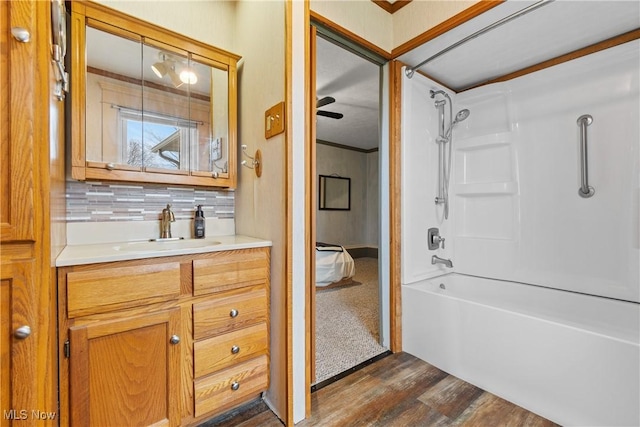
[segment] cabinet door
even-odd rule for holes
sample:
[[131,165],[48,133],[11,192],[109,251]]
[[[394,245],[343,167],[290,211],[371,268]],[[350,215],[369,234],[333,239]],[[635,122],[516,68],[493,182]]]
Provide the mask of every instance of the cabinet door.
[[180,332],[180,308],[175,308],[159,312],[98,322],[70,328],[70,380],[71,424],[75,426],[101,425],[106,426],[178,425],[180,421],[180,345],[178,336]]
[[36,70],[36,44],[34,40],[24,43],[17,41],[11,34],[11,28],[22,27],[31,32],[33,39],[36,32],[34,2],[20,1],[2,2],[0,4],[0,192],[0,240],[4,242],[22,240],[34,240],[33,160],[35,108],[34,103],[35,98],[33,93]]
[[33,289],[35,282],[35,263],[32,259],[16,262],[3,260],[0,269],[1,273],[0,282],[0,357],[0,381],[1,411],[0,426],[10,426],[13,420],[19,420],[22,425],[34,425],[35,421],[30,410],[38,408],[37,397],[33,391],[38,388],[37,361],[38,349],[37,342],[38,336],[36,328],[36,320],[37,314],[28,299]]

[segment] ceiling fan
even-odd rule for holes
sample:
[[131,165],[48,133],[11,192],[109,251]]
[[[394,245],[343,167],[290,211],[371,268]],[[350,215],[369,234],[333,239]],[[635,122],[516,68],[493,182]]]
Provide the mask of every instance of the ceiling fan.
[[329,111],[319,110],[317,109],[324,106],[336,102],[335,98],[329,96],[318,99],[316,103],[317,115],[318,115],[335,119],[339,119],[343,118],[343,114]]

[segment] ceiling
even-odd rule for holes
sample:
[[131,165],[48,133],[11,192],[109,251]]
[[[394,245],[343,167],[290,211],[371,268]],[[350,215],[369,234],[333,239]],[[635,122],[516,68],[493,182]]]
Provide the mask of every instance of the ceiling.
[[[640,1],[589,0],[585,1],[567,0],[556,0],[500,26],[452,50],[418,69],[453,90],[460,91],[493,79],[640,28]],[[343,113],[345,118],[338,120],[317,116],[317,139],[369,150],[378,146],[379,92],[379,66],[319,37],[317,38],[317,97],[332,96],[337,101],[320,109]],[[537,2],[525,0],[509,0],[471,20],[398,57],[401,62],[413,66],[479,30]]]
[[380,67],[373,63],[345,49],[322,38],[317,36],[316,90],[318,99],[328,96],[335,98],[337,102],[318,108],[322,110],[335,112],[344,114],[343,119],[334,119],[317,115],[317,139],[325,141],[367,150],[377,148],[379,139],[378,132],[380,85]]
[[[546,4],[475,38],[421,67],[421,71],[452,89],[459,91],[524,68],[591,45],[618,35],[640,28],[640,1],[590,1],[558,0]],[[413,66],[479,30],[536,2],[532,1],[507,1],[498,6],[399,57],[400,61]]]

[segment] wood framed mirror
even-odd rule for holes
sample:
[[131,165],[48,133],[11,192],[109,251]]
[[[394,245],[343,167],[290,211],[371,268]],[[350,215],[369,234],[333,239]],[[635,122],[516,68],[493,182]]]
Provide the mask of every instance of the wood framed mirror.
[[72,102],[72,178],[80,180],[94,180],[163,183],[235,188],[237,167],[236,141],[237,113],[236,66],[239,56],[197,41],[91,2],[73,2],[71,22],[72,48],[72,65],[71,84],[74,95]]

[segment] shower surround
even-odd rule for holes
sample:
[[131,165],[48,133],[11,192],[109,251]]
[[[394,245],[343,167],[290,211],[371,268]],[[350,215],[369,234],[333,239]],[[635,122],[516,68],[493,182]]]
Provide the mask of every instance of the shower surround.
[[[640,348],[637,330],[640,323],[640,233],[639,229],[640,161],[640,129],[639,62],[640,44],[637,40],[505,82],[482,86],[456,94],[447,90],[453,102],[453,112],[468,108],[472,114],[454,128],[449,219],[445,220],[442,205],[436,205],[438,114],[429,91],[446,90],[420,74],[402,80],[402,141],[403,163],[402,225],[403,349],[437,365],[432,352],[449,328],[459,328],[454,337],[469,337],[470,327],[460,319],[481,323],[484,319],[469,317],[476,300],[463,294],[454,296],[473,303],[456,306],[450,317],[435,319],[418,313],[428,307],[416,305],[415,290],[429,279],[449,272],[497,280],[532,310],[525,314],[544,320],[544,313],[560,318],[567,317],[543,299],[528,301],[526,291],[517,296],[521,286],[548,288],[564,295],[563,310],[583,310],[584,295],[604,301],[619,300],[629,314],[621,324],[608,324],[611,313],[589,312],[608,328],[629,330],[625,353],[602,347],[586,351],[579,357],[563,350],[566,346],[533,348],[541,356],[555,355],[550,363],[576,365],[587,372],[604,353],[609,363],[597,367],[622,380],[617,388],[594,380],[591,391],[601,396],[620,396],[625,406],[613,412],[605,400],[589,403],[574,392],[575,382],[569,374],[561,380],[530,364],[530,358],[513,359],[510,352],[476,352],[473,357],[460,353],[469,346],[455,344],[448,355],[446,370],[469,381],[482,377],[482,387],[564,425],[580,424],[639,425],[640,419],[638,372]],[[539,381],[566,387],[565,411],[558,411],[551,394],[531,397],[522,383],[508,373],[530,371]],[[593,123],[587,127],[589,184],[596,190],[592,198],[584,198],[577,193],[581,185],[580,129],[577,119],[586,114],[592,115]],[[500,287],[489,287],[482,301],[507,323],[516,306],[500,307]],[[500,332],[506,349],[523,337],[539,338],[524,322],[522,327]],[[427,229],[437,226],[447,242],[446,249],[428,250]],[[572,324],[556,336],[552,327],[540,342],[557,341],[568,329],[595,334],[587,325]],[[432,255],[453,260],[454,269],[431,264]],[[487,379],[482,370],[496,363],[506,368]],[[443,321],[443,328],[424,328],[424,324]],[[436,306],[451,307],[448,302],[435,300]],[[485,300],[494,296],[495,304]],[[444,326],[451,319],[456,324]],[[635,360],[635,371],[629,362]]]

